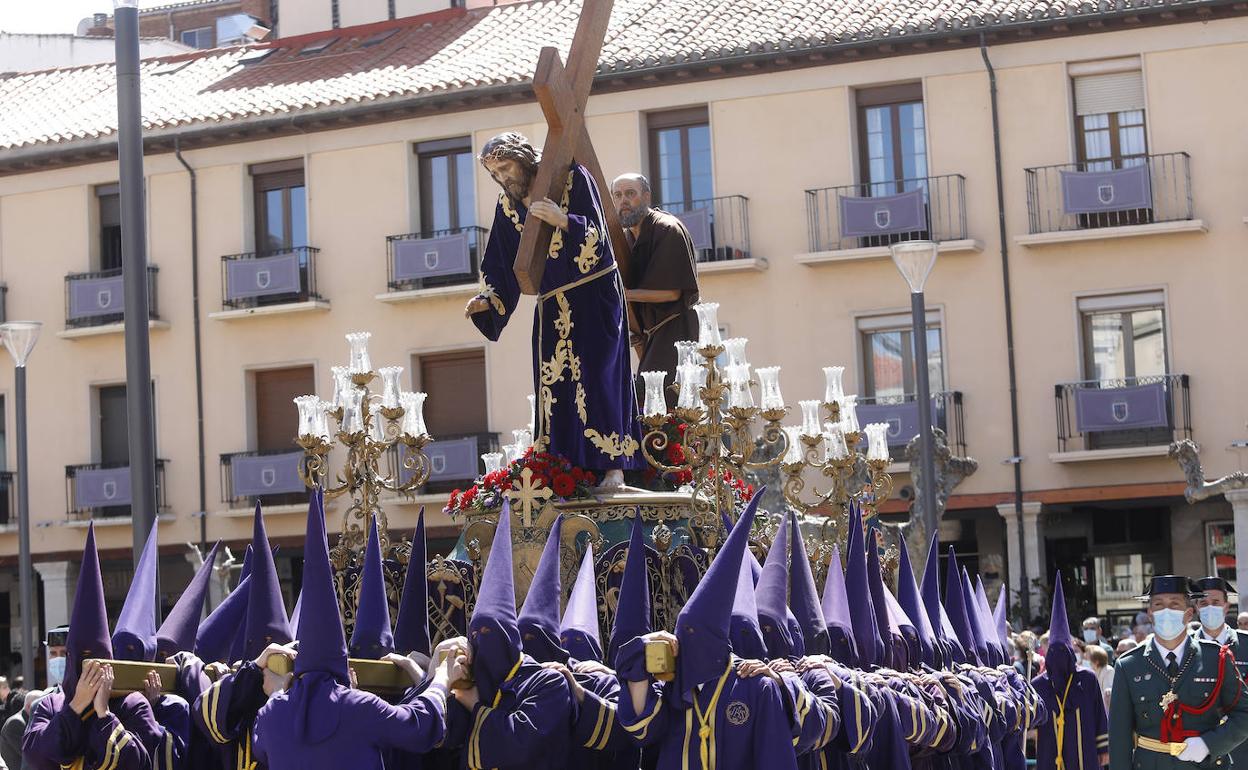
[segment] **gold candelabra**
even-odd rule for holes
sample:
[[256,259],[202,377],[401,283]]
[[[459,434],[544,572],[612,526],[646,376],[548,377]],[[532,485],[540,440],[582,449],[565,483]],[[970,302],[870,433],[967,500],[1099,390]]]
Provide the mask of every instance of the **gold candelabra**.
[[[332,367],[335,385],[333,401],[323,401],[311,394],[293,399],[299,411],[300,426],[297,442],[305,450],[305,460],[300,467],[300,477],[308,487],[321,486],[327,499],[349,494],[351,502],[344,512],[337,545],[330,550],[331,561],[341,571],[364,551],[371,514],[377,516],[380,543],[383,555],[390,551],[386,513],[379,500],[383,490],[408,495],[427,483],[432,465],[423,449],[432,441],[424,423],[423,408],[426,394],[401,391],[399,385],[403,367],[382,367],[374,372],[367,350],[369,332],[346,334],[352,353],[349,367]],[[346,449],[346,458],[335,472],[331,467],[330,454],[338,445]],[[369,385],[379,376],[382,381],[381,393],[371,391]],[[338,425],[336,431],[330,428],[331,419]]]

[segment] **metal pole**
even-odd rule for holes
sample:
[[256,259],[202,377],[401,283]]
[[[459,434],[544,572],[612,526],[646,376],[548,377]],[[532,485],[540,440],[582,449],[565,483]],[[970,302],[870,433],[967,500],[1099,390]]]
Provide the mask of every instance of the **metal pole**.
[[35,689],[34,666],[34,609],[33,572],[30,537],[26,402],[26,366],[16,366],[15,371],[17,462],[17,499],[19,523],[19,582],[21,617],[21,648],[23,677],[28,689]]
[[912,302],[912,334],[914,342],[920,433],[921,493],[929,533],[936,534],[939,523],[934,478],[934,438],[932,429],[931,400],[926,333],[926,322],[925,299],[923,292],[913,292],[911,296]]
[[133,556],[136,566],[156,515],[156,459],[150,364],[148,275],[145,243],[144,180],[139,69],[138,8],[118,6],[114,14],[118,105],[118,146],[122,231],[129,457],[132,497]]

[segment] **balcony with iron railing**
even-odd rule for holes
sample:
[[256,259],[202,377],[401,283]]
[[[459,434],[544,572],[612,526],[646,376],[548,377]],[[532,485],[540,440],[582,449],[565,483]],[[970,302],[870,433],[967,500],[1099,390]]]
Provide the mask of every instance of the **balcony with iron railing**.
[[257,501],[266,507],[304,504],[307,500],[307,488],[300,476],[300,469],[305,461],[305,453],[297,448],[291,449],[248,451],[220,454],[220,477],[222,501],[230,507],[252,508]]
[[1057,462],[1148,456],[1165,456],[1172,441],[1192,437],[1189,375],[1178,373],[1160,375],[1060,383],[1055,386],[1058,452],[1050,455],[1050,459]]
[[744,270],[762,270],[767,268],[767,260],[751,253],[749,218],[749,198],[739,195],[734,195],[688,201],[664,203],[659,207],[680,219],[690,233],[700,274]]
[[1190,171],[1190,157],[1185,151],[1122,159],[1052,165],[1025,169],[1028,212],[1028,235],[1015,236],[1017,242],[1029,246],[1145,235],[1205,231],[1205,222],[1195,217]]
[[[890,458],[895,462],[906,462],[905,450],[907,445],[920,431],[919,402],[915,393],[902,396],[893,396],[858,398],[856,413],[859,424],[884,423],[889,425],[887,436]],[[933,426],[944,432],[948,446],[955,455],[963,457],[966,453],[965,431],[963,413],[963,393],[959,391],[934,392],[931,397],[932,407],[931,414]]]
[[[66,316],[65,331],[57,334],[62,337],[76,337],[119,332],[123,330],[125,304],[123,271],[119,268],[110,270],[69,274],[65,276]],[[157,286],[158,266],[147,265],[147,283],[149,328],[161,328],[168,325],[160,319]]]
[[[444,435],[440,435],[423,449],[430,462],[430,476],[425,485],[419,489],[418,494],[436,494],[449,492],[455,488],[471,484],[474,479],[484,471],[480,455],[499,451],[499,434],[488,432]],[[391,465],[398,471],[400,480],[405,483],[411,478],[411,471],[403,467],[405,445],[399,444],[397,449],[391,449]]]
[[211,313],[210,317],[225,320],[248,316],[310,311],[324,311],[329,309],[329,302],[318,293],[316,264],[319,248],[302,246],[290,248],[222,256],[222,311]]
[[872,183],[862,183],[805,190],[809,253],[798,255],[797,261],[808,264],[853,260],[887,258],[891,244],[912,240],[930,240],[938,242],[942,253],[977,251],[982,247],[968,235],[964,177],[959,173]]
[[[67,517],[72,520],[111,519],[131,516],[131,501],[130,466],[125,463],[91,463],[66,466]],[[156,498],[158,514],[168,509],[166,494],[165,471],[167,460],[156,459]]]
[[488,231],[483,227],[472,226],[388,236],[386,240],[387,262],[387,292],[376,297],[386,302],[398,302],[457,293],[472,293],[479,282],[481,258],[488,239]]

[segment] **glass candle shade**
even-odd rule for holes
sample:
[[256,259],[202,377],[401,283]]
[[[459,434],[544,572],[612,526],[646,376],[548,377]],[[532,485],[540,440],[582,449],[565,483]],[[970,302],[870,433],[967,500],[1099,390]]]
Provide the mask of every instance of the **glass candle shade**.
[[690,340],[682,340],[674,343],[677,350],[677,366],[684,364],[700,365],[701,359],[697,351],[698,343]]
[[640,373],[644,383],[644,400],[643,415],[647,417],[656,417],[666,414],[667,408],[664,390],[666,372],[660,371],[648,371]]
[[343,413],[341,424],[341,430],[349,435],[363,432],[365,428],[363,416],[363,398],[366,392],[361,388],[352,387],[347,392],[344,398]]
[[749,378],[749,363],[729,364],[725,369],[727,382],[729,386],[729,407],[752,408],[754,404]]
[[817,400],[803,400],[798,402],[802,412],[802,434],[806,436],[820,436],[822,433],[820,415],[821,402]]
[[337,409],[343,407],[347,394],[352,386],[348,367],[340,366],[332,366],[331,371],[334,383],[334,388],[332,402],[332,406]]
[[824,403],[839,403],[844,396],[842,380],[845,366],[830,366],[823,368],[825,379],[825,390]]
[[399,396],[401,391],[400,380],[403,371],[402,367],[393,366],[379,368],[378,372],[383,382],[381,405],[388,409],[398,408],[400,404]]
[[677,406],[684,409],[695,409],[703,407],[703,403],[700,390],[705,384],[707,371],[703,366],[692,364],[684,364],[678,367],[678,379],[680,390]]
[[405,435],[414,438],[428,434],[424,419],[423,410],[427,394],[422,392],[402,392],[400,396],[400,402],[404,410],[401,432]]
[[317,419],[316,414],[320,399],[314,395],[303,395],[292,399],[298,410],[298,436],[320,435],[317,429]]
[[372,368],[368,350],[368,342],[371,337],[371,332],[354,332],[345,335],[350,347],[349,370],[351,374],[361,374],[371,372]]
[[888,444],[888,431],[889,425],[885,423],[873,423],[866,425],[864,430],[867,436],[868,442],[867,459],[873,461],[888,462],[890,458]]
[[860,428],[857,417],[856,410],[857,395],[845,395],[840,402],[840,414],[842,431],[846,434],[859,432]]
[[719,329],[717,315],[719,304],[712,302],[694,304],[693,308],[698,318],[699,329],[698,340],[698,348],[704,348],[710,346],[717,346],[721,344],[722,340]]
[[501,470],[505,455],[500,452],[482,453],[481,458],[484,465],[486,475]]
[[848,454],[844,436],[839,425],[827,423],[823,436],[824,458],[824,463],[846,459]]
[[746,364],[745,350],[748,339],[739,337],[722,340],[728,359],[728,366]]
[[759,368],[755,370],[759,379],[761,408],[765,410],[784,408],[784,401],[781,393],[779,380],[780,370],[779,366]]
[[786,464],[793,464],[803,462],[803,456],[802,445],[800,437],[801,431],[799,427],[791,426],[787,426],[783,428],[786,438],[786,452],[782,462]]

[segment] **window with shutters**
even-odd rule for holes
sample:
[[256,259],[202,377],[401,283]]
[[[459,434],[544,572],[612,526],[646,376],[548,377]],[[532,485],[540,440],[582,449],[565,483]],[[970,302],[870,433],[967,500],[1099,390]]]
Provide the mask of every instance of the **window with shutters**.
[[647,116],[650,158],[650,175],[654,205],[679,211],[688,208],[695,201],[704,201],[713,198],[713,182],[711,141],[707,107],[692,108],[655,113]]
[[413,355],[412,368],[415,389],[426,393],[425,414],[427,428],[435,443],[425,450],[431,456],[442,454],[438,447],[451,448],[447,456],[467,456],[453,447],[467,443],[470,454],[465,465],[462,461],[440,466],[436,459],[433,463],[433,474],[425,487],[426,492],[446,492],[469,483],[480,472],[479,455],[496,449],[497,437],[489,432],[485,357],[483,348],[474,348],[451,351]]
[[306,196],[303,163],[300,159],[253,165],[250,169],[253,181],[255,213],[255,251],[260,252],[271,252],[303,247],[307,246],[307,219]]
[[99,271],[122,269],[122,246],[119,184],[99,185],[95,189],[99,228]]
[[[924,108],[921,82],[859,89],[855,93],[857,117],[860,176],[859,194],[868,197],[881,197],[921,190],[925,198],[926,220],[931,220]],[[901,240],[930,238],[930,227],[926,226],[920,231],[869,236],[859,239],[860,248],[885,246]]]
[[[298,413],[293,403],[295,397],[316,392],[314,368],[310,365],[273,369],[255,370],[249,374],[253,402],[252,415],[254,422],[254,454],[281,454],[300,451],[294,440],[298,431]],[[293,505],[306,501],[306,493],[300,491],[261,495],[259,499],[263,505]]]
[[422,237],[434,237],[476,225],[474,188],[475,168],[470,136],[454,139],[423,142],[414,146],[418,158],[420,193],[420,228]]
[[[1084,66],[1084,71],[1095,68],[1117,70],[1073,75],[1077,160],[1086,165],[1086,170],[1104,170],[1130,167],[1146,163],[1147,149],[1143,76],[1136,60],[1110,63],[1091,63]],[[1080,68],[1072,66],[1072,72],[1079,72]]]

